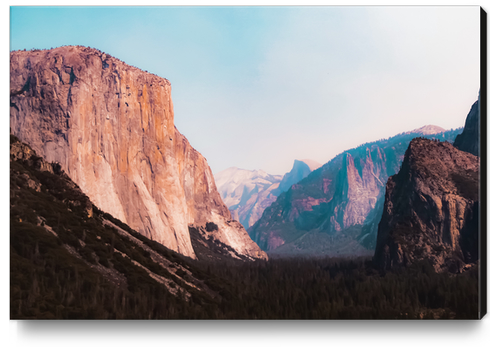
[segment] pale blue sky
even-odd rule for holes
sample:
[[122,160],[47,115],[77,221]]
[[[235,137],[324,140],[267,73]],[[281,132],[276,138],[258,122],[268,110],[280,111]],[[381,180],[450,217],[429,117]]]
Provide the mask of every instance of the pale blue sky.
[[64,7],[11,7],[10,49],[50,48],[65,45],[84,45],[100,49],[129,64],[169,79],[172,87],[176,126],[205,157],[215,173],[232,166],[248,169],[262,169],[272,174],[283,174],[292,167],[294,159],[312,159],[324,163],[345,149],[429,124],[438,125],[447,129],[462,126],[471,105],[477,98],[479,86],[479,7]]

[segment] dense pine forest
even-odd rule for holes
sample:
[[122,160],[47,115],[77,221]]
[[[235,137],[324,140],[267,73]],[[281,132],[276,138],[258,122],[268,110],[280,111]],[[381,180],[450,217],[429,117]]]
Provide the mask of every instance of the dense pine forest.
[[435,273],[431,265],[424,263],[415,264],[409,268],[386,272],[379,272],[373,268],[370,260],[366,259],[351,260],[322,258],[314,259],[299,259],[291,258],[244,264],[237,266],[220,265],[210,266],[212,273],[226,279],[223,294],[228,300],[224,301],[220,307],[223,315],[217,318],[278,319],[452,319],[476,319],[478,311],[478,273],[476,267],[464,274]]
[[124,263],[124,258],[111,259],[112,264],[121,262],[121,269],[129,282],[127,288],[120,288],[108,282],[96,271],[87,267],[83,261],[70,256],[55,239],[43,235],[44,231],[34,228],[23,228],[15,222],[11,225],[16,231],[12,233],[11,262],[11,318],[16,319],[422,319],[478,319],[478,273],[476,268],[462,274],[435,273],[429,264],[420,263],[406,269],[382,273],[372,268],[370,260],[314,259],[275,259],[251,263],[204,263],[187,259],[161,247],[161,251],[172,255],[174,260],[182,263],[210,289],[209,295],[194,290],[188,300],[183,295],[173,296],[156,281]]
[[[145,276],[144,272],[126,271],[129,286],[125,289],[110,284],[97,272],[87,268],[83,262],[70,256],[53,239],[33,242],[41,231],[16,229],[24,232],[29,237],[13,238],[14,244],[11,254],[11,318],[16,319],[422,319],[478,319],[478,273],[475,268],[463,274],[453,275],[447,273],[436,274],[430,265],[421,263],[406,269],[381,273],[372,268],[370,260],[300,259],[282,259],[249,263],[198,264],[198,262],[187,260],[188,268],[217,295],[204,295],[195,290],[189,301],[182,296],[173,296],[155,281]],[[22,254],[18,254],[17,247],[19,243],[23,244]]]

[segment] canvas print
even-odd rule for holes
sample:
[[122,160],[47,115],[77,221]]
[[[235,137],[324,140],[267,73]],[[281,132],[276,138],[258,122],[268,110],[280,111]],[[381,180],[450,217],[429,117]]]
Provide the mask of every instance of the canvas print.
[[486,80],[481,77],[486,65],[485,45],[486,13],[479,7],[355,7],[315,6],[239,7],[10,7],[10,320],[111,320],[244,319],[248,320],[429,319],[481,319],[486,312],[486,197],[484,188],[486,169]]

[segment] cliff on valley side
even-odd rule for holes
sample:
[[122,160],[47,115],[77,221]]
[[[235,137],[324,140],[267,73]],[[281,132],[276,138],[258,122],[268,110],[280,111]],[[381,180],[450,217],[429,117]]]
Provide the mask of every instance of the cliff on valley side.
[[437,271],[446,270],[459,273],[465,266],[478,260],[478,216],[479,194],[479,158],[471,154],[457,149],[447,142],[439,142],[416,137],[410,144],[399,173],[389,178],[386,189],[386,194],[382,218],[379,224],[377,242],[374,260],[379,267],[387,269],[398,266],[406,266],[420,260],[428,260]]
[[195,257],[189,233],[188,226],[205,226],[207,222],[216,224],[219,229],[213,231],[212,237],[234,249],[237,253],[253,258],[267,257],[248,236],[244,228],[236,223],[229,223],[231,216],[217,191],[212,173],[204,157],[191,146],[187,140],[175,127],[170,83],[165,79],[128,65],[109,55],[94,49],[77,46],[66,46],[50,50],[18,51],[10,52],[10,131],[50,162],[58,162],[69,176],[96,205],[141,233],[184,255]]
[[463,132],[455,138],[454,146],[459,149],[470,153],[477,156],[480,156],[480,119],[481,115],[480,108],[480,95],[478,95],[478,99],[472,106],[466,118]]

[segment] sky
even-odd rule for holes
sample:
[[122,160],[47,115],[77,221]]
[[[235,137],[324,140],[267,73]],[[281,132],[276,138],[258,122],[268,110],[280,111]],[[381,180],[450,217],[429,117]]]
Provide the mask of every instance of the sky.
[[341,152],[366,142],[373,141],[431,124],[447,129],[461,127],[472,104],[477,98],[480,85],[480,59],[479,6],[440,7],[355,7],[294,6],[272,7],[188,7],[10,7],[10,50],[39,48],[43,49],[65,45],[82,45],[96,48],[139,68],[168,79],[171,83],[176,127],[207,160],[215,174],[231,166],[250,170],[261,169],[271,174],[284,174],[292,168],[295,159],[313,159],[323,164]]

